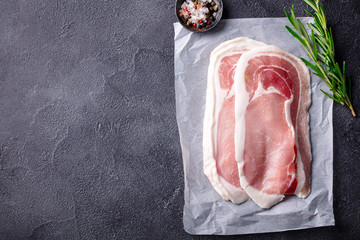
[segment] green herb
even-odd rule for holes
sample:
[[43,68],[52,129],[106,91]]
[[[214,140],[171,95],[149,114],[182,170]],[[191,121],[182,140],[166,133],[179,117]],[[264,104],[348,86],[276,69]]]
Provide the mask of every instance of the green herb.
[[329,87],[333,94],[321,90],[324,94],[340,104],[348,106],[354,118],[356,115],[351,102],[351,79],[345,77],[345,60],[341,67],[335,59],[335,51],[333,37],[331,29],[327,26],[327,22],[322,5],[320,4],[319,0],[303,0],[314,10],[314,14],[307,10],[304,10],[314,18],[314,23],[308,23],[307,25],[311,31],[311,35],[309,35],[305,27],[299,19],[295,17],[294,4],[291,9],[290,14],[284,9],[285,13],[289,21],[295,30],[294,30],[288,26],[285,26],[288,31],[298,40],[305,49],[309,57],[312,61],[312,63],[303,58],[302,61],[313,70],[313,73],[317,76]]

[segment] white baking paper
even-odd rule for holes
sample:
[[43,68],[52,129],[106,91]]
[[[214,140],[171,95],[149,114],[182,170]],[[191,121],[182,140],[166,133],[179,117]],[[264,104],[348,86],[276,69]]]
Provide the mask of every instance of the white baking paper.
[[[299,57],[306,57],[305,52],[298,42],[288,33],[284,26],[289,24],[287,18],[253,18],[251,19],[240,19],[222,20],[217,27],[206,33],[193,33],[186,30],[178,23],[174,23],[175,35],[175,72],[176,112],[183,157],[185,182],[185,203],[183,216],[184,228],[189,234],[212,234],[227,235],[283,231],[334,225],[332,184],[333,178],[333,151],[332,100],[326,97],[319,89],[327,89],[321,81],[312,75],[312,104],[310,110],[310,123],[312,154],[312,189],[310,195],[305,199],[301,199],[294,196],[288,196],[281,202],[270,209],[266,210],[261,209],[250,200],[242,204],[237,205],[222,199],[214,189],[203,172],[202,152],[203,120],[206,99],[207,71],[211,51],[222,42],[238,37],[248,37],[269,44],[275,45]],[[302,18],[304,23],[310,22],[312,18]]]

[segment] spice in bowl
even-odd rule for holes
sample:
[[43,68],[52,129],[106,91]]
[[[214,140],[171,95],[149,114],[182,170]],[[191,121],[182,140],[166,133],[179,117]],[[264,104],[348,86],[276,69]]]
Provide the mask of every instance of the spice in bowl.
[[218,15],[219,7],[215,0],[185,0],[182,4],[178,12],[179,19],[183,21],[183,22],[188,28],[196,31],[201,29],[210,28],[211,25],[215,23]]

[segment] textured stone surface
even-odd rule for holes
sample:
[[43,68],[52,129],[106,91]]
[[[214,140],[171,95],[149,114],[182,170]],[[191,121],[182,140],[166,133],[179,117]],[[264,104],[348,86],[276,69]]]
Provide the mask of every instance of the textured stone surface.
[[[183,173],[180,147],[175,115],[173,60],[173,44],[174,0],[128,1],[112,0],[60,0],[54,1],[14,0],[1,0],[0,5],[0,234],[0,239],[222,239],[222,237],[190,236],[184,232],[182,222],[183,192]],[[356,239],[360,233],[360,119],[351,117],[347,109],[335,103],[334,110],[334,206],[336,226],[332,227],[277,233],[228,237],[228,239]],[[329,23],[333,28],[339,60],[347,60],[347,71],[352,77],[355,109],[360,113],[359,81],[360,63],[358,52],[360,45],[360,2],[353,0],[324,1]],[[224,0],[225,10],[223,18],[261,17],[284,17],[282,9],[290,6],[291,2],[284,0]],[[301,1],[293,1],[299,14],[306,5]]]

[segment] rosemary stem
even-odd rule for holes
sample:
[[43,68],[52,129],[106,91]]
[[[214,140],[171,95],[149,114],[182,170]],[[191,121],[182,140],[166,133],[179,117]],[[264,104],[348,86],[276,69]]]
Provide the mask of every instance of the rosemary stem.
[[354,117],[356,117],[356,114],[354,110],[351,102],[347,94],[345,95],[346,99],[346,104],[349,108],[350,109],[353,116]]

